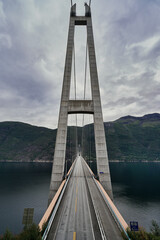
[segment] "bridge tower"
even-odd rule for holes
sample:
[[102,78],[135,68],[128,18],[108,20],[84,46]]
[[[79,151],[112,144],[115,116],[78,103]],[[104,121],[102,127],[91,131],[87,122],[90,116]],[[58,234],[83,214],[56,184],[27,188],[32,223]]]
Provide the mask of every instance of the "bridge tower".
[[[64,74],[60,108],[58,126],[57,133],[54,156],[53,164],[50,187],[49,199],[49,203],[50,203],[61,183],[64,176],[65,155],[66,151],[67,126],[68,118],[68,114],[82,113],[93,114],[94,118],[94,122],[95,144],[96,148],[97,170],[98,175],[101,183],[111,198],[112,198],[112,191],[108,159],[105,136],[102,112],[100,95],[98,78],[96,60],[94,42],[92,26],[91,11],[90,6],[85,3],[85,16],[76,16],[76,3],[71,7],[70,18],[69,30],[65,64]],[[86,26],[87,30],[87,42],[89,58],[89,66],[90,70],[91,86],[92,100],[70,100],[71,71],[72,65],[72,60],[74,45],[74,34],[75,26],[82,26],[82,25]]]

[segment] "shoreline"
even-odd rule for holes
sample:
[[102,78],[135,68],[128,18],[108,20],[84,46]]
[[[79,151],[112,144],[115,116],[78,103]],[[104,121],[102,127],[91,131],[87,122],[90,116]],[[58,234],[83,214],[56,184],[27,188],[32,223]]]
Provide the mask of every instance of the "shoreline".
[[153,161],[149,160],[151,161],[147,160],[140,160],[142,161],[134,160],[129,161],[119,160],[109,160],[109,162],[115,162],[113,163],[117,162],[116,163],[120,162],[127,163],[135,163],[133,162],[138,163],[154,163],[152,162],[156,163],[160,163],[160,160],[151,160]]
[[[136,160],[129,161],[119,160],[109,160],[109,162],[114,163],[160,163],[160,160],[152,160],[154,161],[144,160],[140,161]],[[34,161],[36,160],[32,161],[22,161],[16,160],[18,161],[14,160],[15,161],[11,160],[0,160],[0,163],[51,163],[54,161],[46,161],[42,160]]]
[[14,160],[0,160],[0,163],[52,163],[52,161],[45,161],[41,160],[35,161],[22,161],[16,160],[18,161]]

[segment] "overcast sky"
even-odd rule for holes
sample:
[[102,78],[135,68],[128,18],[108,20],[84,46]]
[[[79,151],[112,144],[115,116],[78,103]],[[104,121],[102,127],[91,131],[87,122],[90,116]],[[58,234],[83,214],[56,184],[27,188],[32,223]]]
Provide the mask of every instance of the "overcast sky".
[[[57,127],[58,116],[63,76],[68,30],[70,6],[70,0],[0,0],[0,121],[20,121],[29,123],[35,125],[53,128]],[[148,113],[159,112],[160,92],[160,0],[92,0],[92,15],[95,43],[99,78],[103,111],[104,121],[111,121],[123,116],[128,115],[141,116]],[[83,81],[82,67],[84,67],[85,45],[86,39],[85,28],[76,33],[75,42],[77,60],[76,61],[77,67],[76,72],[78,84],[77,85],[82,94],[81,86]],[[81,0],[77,0],[77,14],[80,15],[84,13],[84,2]]]

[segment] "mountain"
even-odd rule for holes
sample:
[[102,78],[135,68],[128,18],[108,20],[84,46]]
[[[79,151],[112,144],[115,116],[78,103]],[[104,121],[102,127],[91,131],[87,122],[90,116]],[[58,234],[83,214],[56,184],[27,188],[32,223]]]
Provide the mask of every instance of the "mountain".
[[109,123],[105,123],[105,127],[107,139],[107,143],[109,152],[109,159],[117,159],[130,161],[137,160],[141,161],[142,160],[146,160],[150,161],[155,160],[160,160],[160,114],[156,113],[155,114],[151,114],[140,117],[135,117],[129,116],[123,117],[113,122]]
[[47,161],[52,159],[55,140],[56,132],[56,130],[51,130],[46,128],[33,126],[28,124],[17,122],[1,122],[0,125],[0,160],[26,161],[31,161],[36,160],[34,161],[42,160]]
[[[136,160],[140,161],[144,160],[153,161],[155,160],[160,161],[160,114],[154,113],[155,114],[150,114],[140,117],[126,116],[112,122],[104,122],[107,144],[109,159],[114,160],[134,161]],[[47,129],[47,128],[33,126],[28,124],[17,122],[0,122],[0,161],[48,161],[52,161],[53,157],[56,135],[56,130]],[[71,159],[76,150],[76,136],[78,136],[78,142],[83,148],[83,154],[86,158],[95,159],[95,152],[94,133],[93,124],[88,124],[82,128],[68,127],[66,159]],[[83,135],[83,142],[81,140]]]

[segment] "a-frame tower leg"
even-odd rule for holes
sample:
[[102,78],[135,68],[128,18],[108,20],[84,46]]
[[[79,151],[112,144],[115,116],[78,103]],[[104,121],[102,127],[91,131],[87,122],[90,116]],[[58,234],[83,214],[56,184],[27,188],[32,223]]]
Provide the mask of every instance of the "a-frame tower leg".
[[[95,142],[96,148],[97,170],[100,181],[107,192],[112,199],[112,191],[108,159],[103,121],[101,104],[99,87],[95,53],[93,33],[90,7],[85,3],[85,16],[76,16],[76,3],[71,8],[70,22],[69,29],[67,48],[65,65],[63,83],[61,101],[58,126],[57,133],[54,156],[52,172],[50,187],[49,199],[48,203],[50,203],[60,185],[64,175],[65,155],[66,149],[67,127],[68,118],[68,114],[79,113],[89,113],[94,115],[94,122]],[[92,100],[69,100],[70,90],[72,61],[74,42],[74,33],[75,25],[85,25],[87,28],[87,39],[89,58],[90,73],[91,79],[91,84]]]
[[94,114],[94,125],[95,141],[96,153],[97,167],[97,171],[100,182],[111,198],[113,198],[111,182],[107,151],[105,133],[103,120],[101,103],[99,86],[97,69],[95,51],[93,33],[91,15],[90,7],[87,4],[85,5],[86,9],[86,16],[88,16],[87,23],[87,40],[89,56],[90,75],[91,79],[91,89],[93,102]]
[[76,5],[73,5],[71,9],[71,14],[69,28],[68,39],[66,56],[65,65],[64,75],[63,79],[63,83],[61,99],[59,117],[57,133],[56,140],[53,163],[51,179],[50,186],[49,198],[48,203],[50,203],[55,194],[59,187],[62,181],[64,174],[65,157],[66,149],[67,130],[68,116],[68,104],[70,92],[71,75],[72,63],[72,59],[74,43],[74,33],[75,25],[73,16],[75,15],[75,11]]

